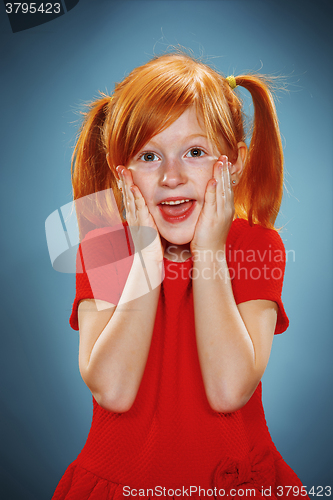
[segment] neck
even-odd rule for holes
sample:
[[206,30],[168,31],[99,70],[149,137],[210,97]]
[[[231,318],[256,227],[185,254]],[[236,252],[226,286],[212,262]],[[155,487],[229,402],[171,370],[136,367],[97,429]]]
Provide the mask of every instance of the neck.
[[185,245],[180,245],[172,244],[163,239],[164,249],[165,247],[164,254],[165,258],[171,261],[178,262],[183,262],[189,258],[191,257],[190,244],[191,243],[183,244]]

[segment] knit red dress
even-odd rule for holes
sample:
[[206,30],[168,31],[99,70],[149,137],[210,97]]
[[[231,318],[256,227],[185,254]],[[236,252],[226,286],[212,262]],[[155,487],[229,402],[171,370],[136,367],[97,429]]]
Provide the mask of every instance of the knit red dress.
[[[207,401],[199,364],[195,334],[192,286],[193,273],[192,258],[179,264],[164,259],[165,275],[162,284],[150,350],[142,381],[135,402],[129,411],[121,414],[104,410],[93,397],[93,420],[85,446],[74,462],[69,465],[54,493],[53,500],[107,500],[137,496],[153,498],[158,496],[195,498],[232,496],[237,499],[251,494],[245,492],[252,490],[252,496],[261,497],[264,488],[265,495],[274,498],[305,497],[300,480],[282,458],[274,446],[266,424],[261,397],[261,382],[245,406],[236,412],[223,414],[212,410]],[[274,300],[278,305],[278,318],[275,333],[282,333],[288,326],[288,320],[281,299],[285,260],[284,246],[277,232],[257,225],[251,227],[244,219],[236,219],[231,226],[227,242],[227,259],[236,303],[258,299]],[[78,329],[77,310],[79,301],[85,298],[97,298],[117,304],[133,259],[128,254],[128,233],[114,244],[114,227],[108,234],[107,252],[113,263],[106,265],[105,256],[99,257],[101,245],[94,245],[92,237],[84,253],[84,261],[77,275],[76,295],[70,322],[73,329]],[[287,494],[287,486],[293,486],[293,494]],[[94,236],[103,234],[103,230],[96,230]],[[120,254],[128,257],[119,262]]]

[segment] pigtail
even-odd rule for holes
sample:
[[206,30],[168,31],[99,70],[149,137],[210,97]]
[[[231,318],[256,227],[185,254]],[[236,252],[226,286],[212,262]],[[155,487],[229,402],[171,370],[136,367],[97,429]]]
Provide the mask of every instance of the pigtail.
[[269,81],[261,75],[241,75],[236,78],[236,83],[249,91],[252,97],[254,105],[254,121],[251,141],[244,171],[238,185],[235,190],[235,203],[237,216],[248,218],[250,225],[257,223],[269,228],[273,228],[281,203],[283,191],[283,153],[278,121],[274,101],[268,85]]
[[102,98],[88,105],[88,110],[84,113],[84,120],[82,124],[72,158],[71,168],[73,192],[73,197],[76,202],[76,208],[81,240],[91,230],[106,224],[111,224],[121,216],[121,194],[118,189],[115,174],[109,167],[106,156],[107,148],[104,139],[103,128],[107,117],[112,111],[111,107],[112,103],[111,97],[101,93]]

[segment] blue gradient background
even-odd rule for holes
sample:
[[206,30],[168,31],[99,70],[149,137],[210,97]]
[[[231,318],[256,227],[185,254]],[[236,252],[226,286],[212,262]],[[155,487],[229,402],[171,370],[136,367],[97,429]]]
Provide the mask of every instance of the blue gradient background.
[[50,498],[67,465],[74,460],[83,447],[91,424],[92,410],[91,394],[80,378],[78,366],[78,333],[71,330],[68,321],[75,290],[74,276],[57,273],[52,269],[45,240],[44,223],[49,214],[71,200],[70,161],[80,105],[96,96],[98,90],[108,91],[132,69],[148,60],[152,55],[166,50],[169,44],[180,44],[193,50],[195,55],[208,54],[217,68],[225,74],[254,70],[287,76],[289,92],[280,92],[277,105],[284,145],[287,189],[278,221],[286,249],[295,251],[295,262],[290,259],[287,265],[283,299],[292,324],[287,332],[275,338],[270,361],[263,380],[264,404],[268,426],[277,448],[306,485],[332,485],[332,118],[332,9],[329,2],[243,1],[114,1],[81,0],[75,8],[61,18],[32,29],[13,34],[3,8],[0,15],[1,59],[1,203],[2,207],[1,326],[2,345],[1,354],[1,476],[0,497],[6,500],[44,500]]

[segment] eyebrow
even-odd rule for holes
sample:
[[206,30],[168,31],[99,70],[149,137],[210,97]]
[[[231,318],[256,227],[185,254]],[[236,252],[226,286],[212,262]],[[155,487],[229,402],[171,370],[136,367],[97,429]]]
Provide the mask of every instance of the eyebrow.
[[191,135],[186,137],[186,139],[189,139],[197,137],[202,137],[206,139],[207,139],[207,136],[203,134],[193,134]]
[[[191,134],[191,135],[184,137],[184,139],[185,141],[194,139],[195,138],[200,138],[198,137],[208,140],[208,137],[206,135],[200,134]],[[149,143],[147,144],[152,144],[153,146],[155,145],[154,138],[153,138],[147,142]]]

